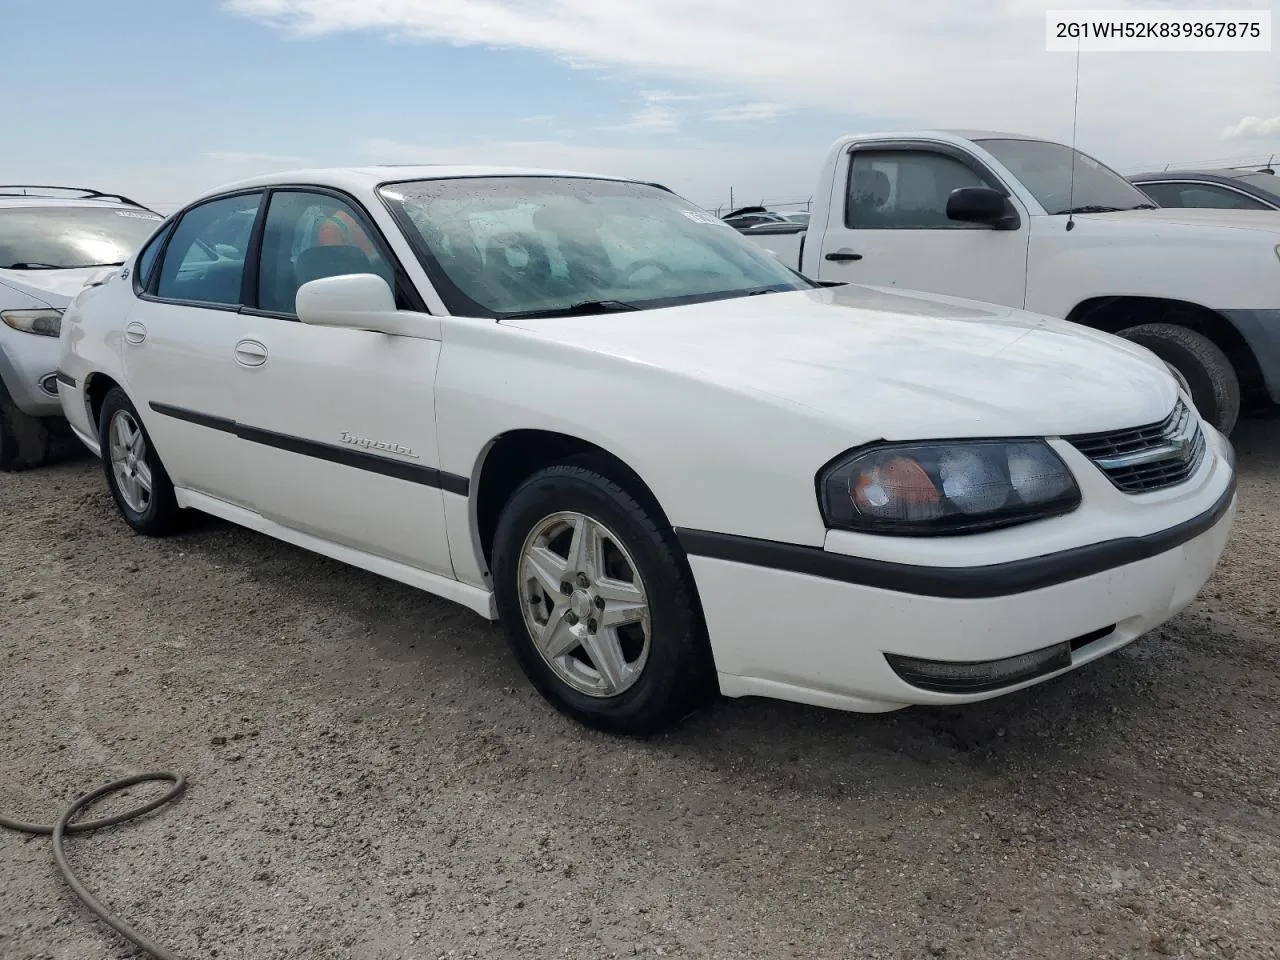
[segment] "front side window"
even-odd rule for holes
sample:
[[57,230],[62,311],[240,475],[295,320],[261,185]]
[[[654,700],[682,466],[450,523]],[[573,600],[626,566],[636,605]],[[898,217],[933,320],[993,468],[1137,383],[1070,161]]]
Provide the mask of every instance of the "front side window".
[[855,229],[964,229],[973,225],[950,220],[945,212],[951,191],[961,187],[994,186],[967,165],[945,155],[924,150],[861,150],[853,153],[846,206],[846,226]]
[[162,220],[159,215],[135,208],[122,209],[115,206],[99,205],[94,207],[60,206],[22,206],[0,210],[0,269],[65,269],[119,265],[128,260]]
[[1232,189],[1204,182],[1192,183],[1166,182],[1143,183],[1142,189],[1162,207],[1252,210],[1267,210],[1274,209],[1260,201]]
[[170,223],[149,242],[138,258],[134,272],[135,284],[140,289],[147,288],[150,276],[166,239],[172,232],[174,224]]
[[565,177],[488,177],[420,181],[383,186],[381,193],[406,232],[452,314],[495,317],[564,312],[604,312],[611,309],[645,309],[768,292],[811,288],[813,284],[791,271],[718,218],[660,188],[636,183]]
[[394,292],[396,286],[394,269],[375,241],[365,220],[345,201],[330,195],[298,191],[281,191],[273,194],[267,213],[263,236],[258,289],[258,308],[275,313],[294,314],[297,290],[306,282],[333,276],[361,273],[374,273],[384,278]]
[[223,198],[201,204],[184,213],[165,252],[155,293],[161,298],[222,305],[239,305],[247,249],[262,195],[256,193]]
[[1071,213],[1099,213],[1152,207],[1150,199],[1118,173],[1089,156],[1062,144],[1043,141],[1007,139],[981,139],[975,141],[1013,173],[1051,216]]

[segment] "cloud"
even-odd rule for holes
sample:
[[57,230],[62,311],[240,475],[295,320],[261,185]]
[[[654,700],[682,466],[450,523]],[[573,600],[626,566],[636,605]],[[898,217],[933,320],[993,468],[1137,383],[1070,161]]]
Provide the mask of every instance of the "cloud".
[[708,118],[714,121],[728,123],[751,123],[768,121],[776,118],[783,112],[783,108],[776,104],[764,102],[759,102],[727,107],[715,110],[708,114]]
[[1265,119],[1255,116],[1248,116],[1223,130],[1221,136],[1222,140],[1245,139],[1249,140],[1276,137],[1280,137],[1280,116]]
[[647,90],[640,93],[641,98],[650,103],[688,102],[707,99],[708,94],[679,93],[660,90]]
[[[747,102],[765,101],[792,109],[818,109],[846,116],[863,128],[872,121],[888,129],[939,126],[1001,128],[1061,138],[1070,137],[1075,57],[1045,51],[1045,9],[1102,4],[1072,0],[915,0],[911,3],[803,0],[775,3],[724,0],[225,0],[227,8],[302,35],[377,30],[394,37],[463,45],[518,48],[676,83],[695,91],[732,92]],[[1200,153],[1243,115],[1269,116],[1280,97],[1280,77],[1273,54],[1100,53],[1083,56],[1080,97],[1080,144],[1113,162]],[[1270,0],[1232,0],[1231,6],[1270,9]],[[1108,0],[1112,8],[1150,6],[1149,0]]]
[[672,134],[679,131],[680,115],[673,110],[662,106],[650,105],[637,110],[626,124],[603,128],[637,134]]

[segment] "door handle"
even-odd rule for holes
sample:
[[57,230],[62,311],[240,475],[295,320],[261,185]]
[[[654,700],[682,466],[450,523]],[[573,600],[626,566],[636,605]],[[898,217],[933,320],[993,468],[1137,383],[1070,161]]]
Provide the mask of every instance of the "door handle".
[[842,249],[826,254],[825,259],[833,262],[851,262],[863,259],[863,255],[847,249]]
[[147,333],[145,326],[138,322],[134,321],[128,323],[124,330],[124,337],[129,343],[136,344],[140,344],[145,341]]
[[268,353],[266,346],[258,341],[250,339],[243,339],[236,344],[234,353],[236,361],[243,366],[250,367],[255,367],[263,365],[267,361]]

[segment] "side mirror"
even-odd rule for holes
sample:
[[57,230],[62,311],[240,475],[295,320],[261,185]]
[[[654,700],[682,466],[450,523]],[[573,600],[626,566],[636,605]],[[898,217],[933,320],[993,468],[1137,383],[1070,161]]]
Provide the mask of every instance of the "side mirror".
[[982,224],[997,230],[1014,230],[1020,226],[1020,219],[1010,200],[1002,192],[989,187],[976,186],[955,188],[949,195],[946,211],[949,220]]
[[229,259],[237,259],[241,257],[239,249],[232,245],[223,243],[214,244],[214,251],[221,257]]
[[389,334],[430,338],[422,318],[417,314],[397,310],[393,291],[382,277],[369,273],[360,273],[328,277],[306,282],[297,290],[296,311],[300,322],[311,325],[355,329]]

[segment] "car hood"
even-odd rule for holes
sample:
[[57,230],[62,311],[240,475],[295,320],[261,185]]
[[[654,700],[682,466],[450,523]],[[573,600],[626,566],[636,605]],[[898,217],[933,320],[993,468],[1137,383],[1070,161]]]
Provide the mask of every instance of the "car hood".
[[1280,211],[1244,210],[1232,210],[1205,208],[1161,208],[1152,210],[1131,210],[1100,214],[1087,214],[1077,215],[1077,219],[1109,221],[1122,221],[1153,224],[1177,224],[1195,227],[1225,227],[1263,232],[1280,237]]
[[52,307],[64,308],[76,296],[87,281],[105,270],[101,265],[83,268],[47,270],[0,270],[0,282],[47,304]]
[[851,285],[808,291],[772,294],[662,309],[566,318],[526,318],[505,323],[569,345],[715,383],[729,389],[803,407],[843,426],[859,425],[883,439],[1074,434],[1137,426],[1160,421],[1174,405],[1178,388],[1161,361],[1143,348],[1087,328],[1035,314],[955,298],[872,287]]

